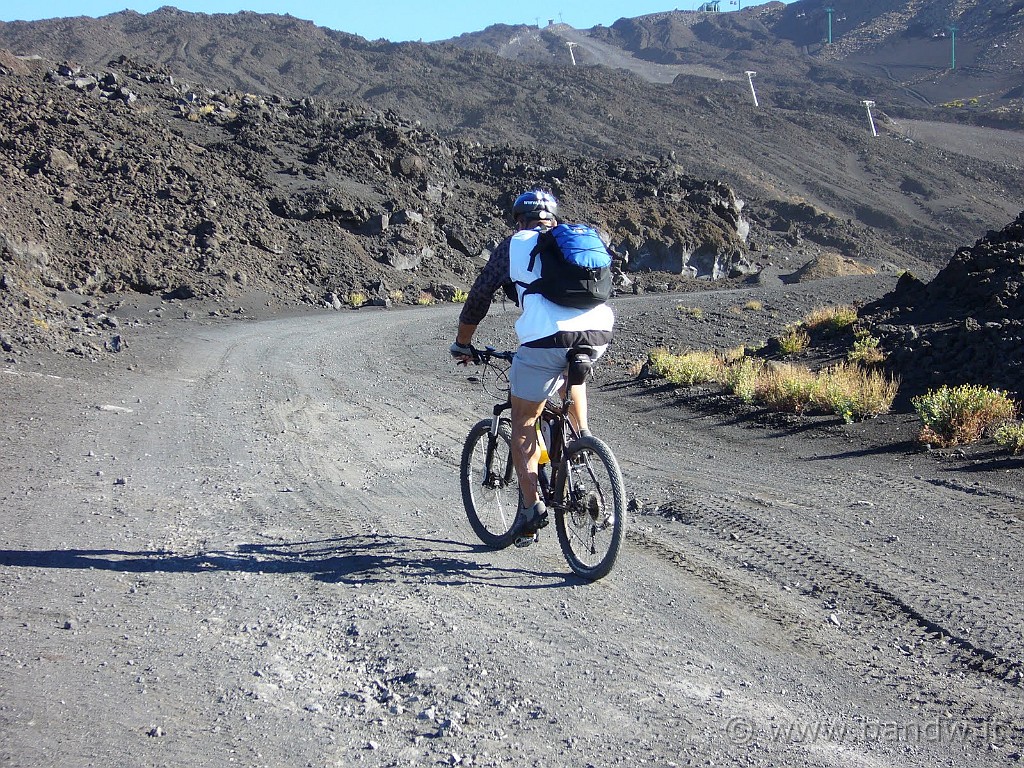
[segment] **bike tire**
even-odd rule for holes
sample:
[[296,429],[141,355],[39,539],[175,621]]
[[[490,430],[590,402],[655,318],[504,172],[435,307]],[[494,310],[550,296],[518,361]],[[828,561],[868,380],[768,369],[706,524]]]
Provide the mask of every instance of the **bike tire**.
[[491,436],[492,419],[485,419],[473,426],[465,441],[460,464],[460,481],[463,500],[469,523],[482,542],[492,549],[504,549],[514,542],[513,528],[520,503],[518,480],[512,461],[511,446],[511,423],[504,419],[499,421],[497,435]]
[[608,445],[596,437],[586,435],[566,446],[558,471],[555,487],[555,519],[557,535],[563,553],[572,571],[583,579],[594,581],[607,575],[615,564],[624,536],[626,521],[626,499],[622,475],[617,461]]

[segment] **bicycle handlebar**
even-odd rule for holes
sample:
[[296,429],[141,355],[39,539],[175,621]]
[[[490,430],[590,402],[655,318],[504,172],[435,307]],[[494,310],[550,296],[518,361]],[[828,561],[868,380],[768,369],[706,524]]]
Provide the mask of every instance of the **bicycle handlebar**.
[[492,360],[500,360],[511,363],[515,353],[511,351],[498,351],[496,348],[489,346],[482,350],[476,348],[471,345],[466,345],[469,350],[469,354],[461,357],[458,361],[458,365],[467,365],[471,362],[476,365],[490,365]]
[[495,347],[487,346],[483,351],[471,346],[473,354],[472,358],[475,365],[488,365],[492,359],[496,359],[511,363],[515,353],[511,351],[498,351]]

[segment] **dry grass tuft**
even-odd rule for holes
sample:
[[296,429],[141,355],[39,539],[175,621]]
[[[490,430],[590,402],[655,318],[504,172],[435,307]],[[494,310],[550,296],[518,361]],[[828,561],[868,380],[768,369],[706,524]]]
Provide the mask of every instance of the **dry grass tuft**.
[[855,307],[847,305],[819,307],[813,310],[804,317],[801,324],[809,330],[820,330],[832,332],[842,331],[852,326],[858,319],[857,311]]
[[664,349],[656,349],[651,352],[649,356],[652,369],[671,383],[680,386],[687,386],[720,381],[724,370],[724,363],[719,355],[710,351],[688,351],[681,354],[673,354]]
[[871,418],[889,412],[899,387],[899,380],[888,377],[878,372],[866,369],[856,364],[841,363],[818,373],[818,387],[811,398],[817,407],[840,416],[848,422]]
[[797,326],[791,326],[779,336],[779,342],[782,352],[787,355],[793,355],[804,351],[810,346],[810,336],[806,331]]
[[899,388],[899,380],[856,364],[844,362],[816,373],[805,366],[789,363],[770,363],[743,355],[743,346],[723,353],[714,351],[689,351],[676,355],[662,348],[649,352],[648,364],[653,371],[677,386],[690,386],[707,383],[717,383],[726,391],[746,403],[759,403],[773,410],[798,414],[813,411],[833,413],[849,422],[872,418],[890,410]]
[[762,402],[775,410],[794,413],[802,413],[811,402],[817,383],[815,374],[807,367],[788,364],[767,365],[755,382],[754,400]]

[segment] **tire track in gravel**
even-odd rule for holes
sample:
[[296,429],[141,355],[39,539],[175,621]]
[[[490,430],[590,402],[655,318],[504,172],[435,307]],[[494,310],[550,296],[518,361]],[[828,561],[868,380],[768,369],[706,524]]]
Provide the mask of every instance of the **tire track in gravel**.
[[[363,467],[366,438],[379,430],[377,403],[371,393],[378,383],[373,381],[347,383],[360,369],[346,343],[346,337],[360,338],[361,328],[374,320],[368,315],[351,314],[326,333],[310,319],[309,324],[286,320],[264,333],[242,328],[194,392],[194,406],[197,412],[215,414],[244,426],[243,434],[252,435],[249,446],[236,446],[237,436],[227,431],[223,444],[215,434],[206,450],[223,458],[244,451],[256,485],[247,491],[247,515],[256,526],[269,527],[264,533],[278,539],[288,528],[322,539],[357,536],[376,527],[378,498],[373,494],[374,477],[367,477]],[[282,520],[295,523],[281,528]]]
[[[812,583],[812,592],[831,594],[848,602],[852,593],[864,595],[877,613],[885,617],[894,608],[934,635],[936,641],[952,643],[962,652],[962,661],[971,667],[1000,679],[1020,685],[1024,680],[1020,650],[993,622],[1002,622],[1005,629],[1015,623],[1008,595],[1005,601],[983,601],[966,592],[956,592],[947,585],[928,585],[918,581],[909,572],[896,573],[894,569],[878,565],[870,576],[864,570],[847,568],[796,539],[773,532],[765,532],[762,521],[736,510],[736,498],[720,497],[713,523],[704,518],[696,525],[703,533],[720,537],[739,555],[782,578],[793,577]],[[925,596],[937,589],[942,593],[941,597]]]
[[[357,535],[394,527],[387,522],[395,512],[416,515],[417,509],[408,510],[409,502],[423,495],[423,472],[433,474],[432,463],[439,455],[457,468],[454,452],[443,453],[436,445],[435,409],[422,402],[408,402],[396,378],[409,376],[409,362],[380,360],[381,348],[369,342],[380,323],[380,316],[366,312],[345,317],[346,322],[305,334],[293,344],[262,350],[266,369],[286,373],[273,383],[275,394],[260,405],[271,432],[286,435],[280,442],[283,451],[272,459],[284,485],[302,499],[303,528],[327,538],[341,534]],[[388,323],[415,325],[423,321],[409,313],[391,313]]]
[[[785,473],[776,477],[771,459],[759,468],[735,454],[735,448],[715,443],[715,461],[701,461],[699,472],[687,472],[691,481],[668,488],[666,501],[642,503],[643,512],[670,520],[678,545],[702,549],[725,561],[769,572],[777,579],[813,584],[816,591],[842,596],[848,604],[853,593],[877,615],[885,618],[895,610],[941,641],[957,646],[962,663],[991,677],[1024,684],[1024,658],[1016,596],[1024,587],[1014,567],[1023,550],[1010,503],[973,493],[969,498],[963,489],[903,474],[902,467],[891,473],[836,469],[816,457],[785,463]],[[984,529],[987,561],[980,562],[959,530],[967,510],[974,526]],[[678,464],[690,460],[682,450],[674,458],[647,460],[650,476],[680,474]],[[735,469],[746,464],[744,473]]]

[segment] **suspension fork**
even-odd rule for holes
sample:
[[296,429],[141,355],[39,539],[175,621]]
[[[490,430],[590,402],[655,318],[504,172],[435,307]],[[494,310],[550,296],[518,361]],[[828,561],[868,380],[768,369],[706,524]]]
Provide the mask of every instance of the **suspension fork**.
[[[496,469],[493,465],[495,449],[498,441],[498,432],[501,414],[512,406],[510,402],[496,404],[493,408],[493,414],[485,452],[485,464],[487,475],[484,480],[485,485],[493,486],[495,482]],[[501,482],[504,483],[508,481],[502,473]],[[504,472],[504,467],[497,471]]]
[[492,438],[491,445],[493,445],[493,438],[497,438],[500,417],[503,412],[511,408],[511,403],[509,402],[494,404],[492,411],[493,411],[490,433]]

